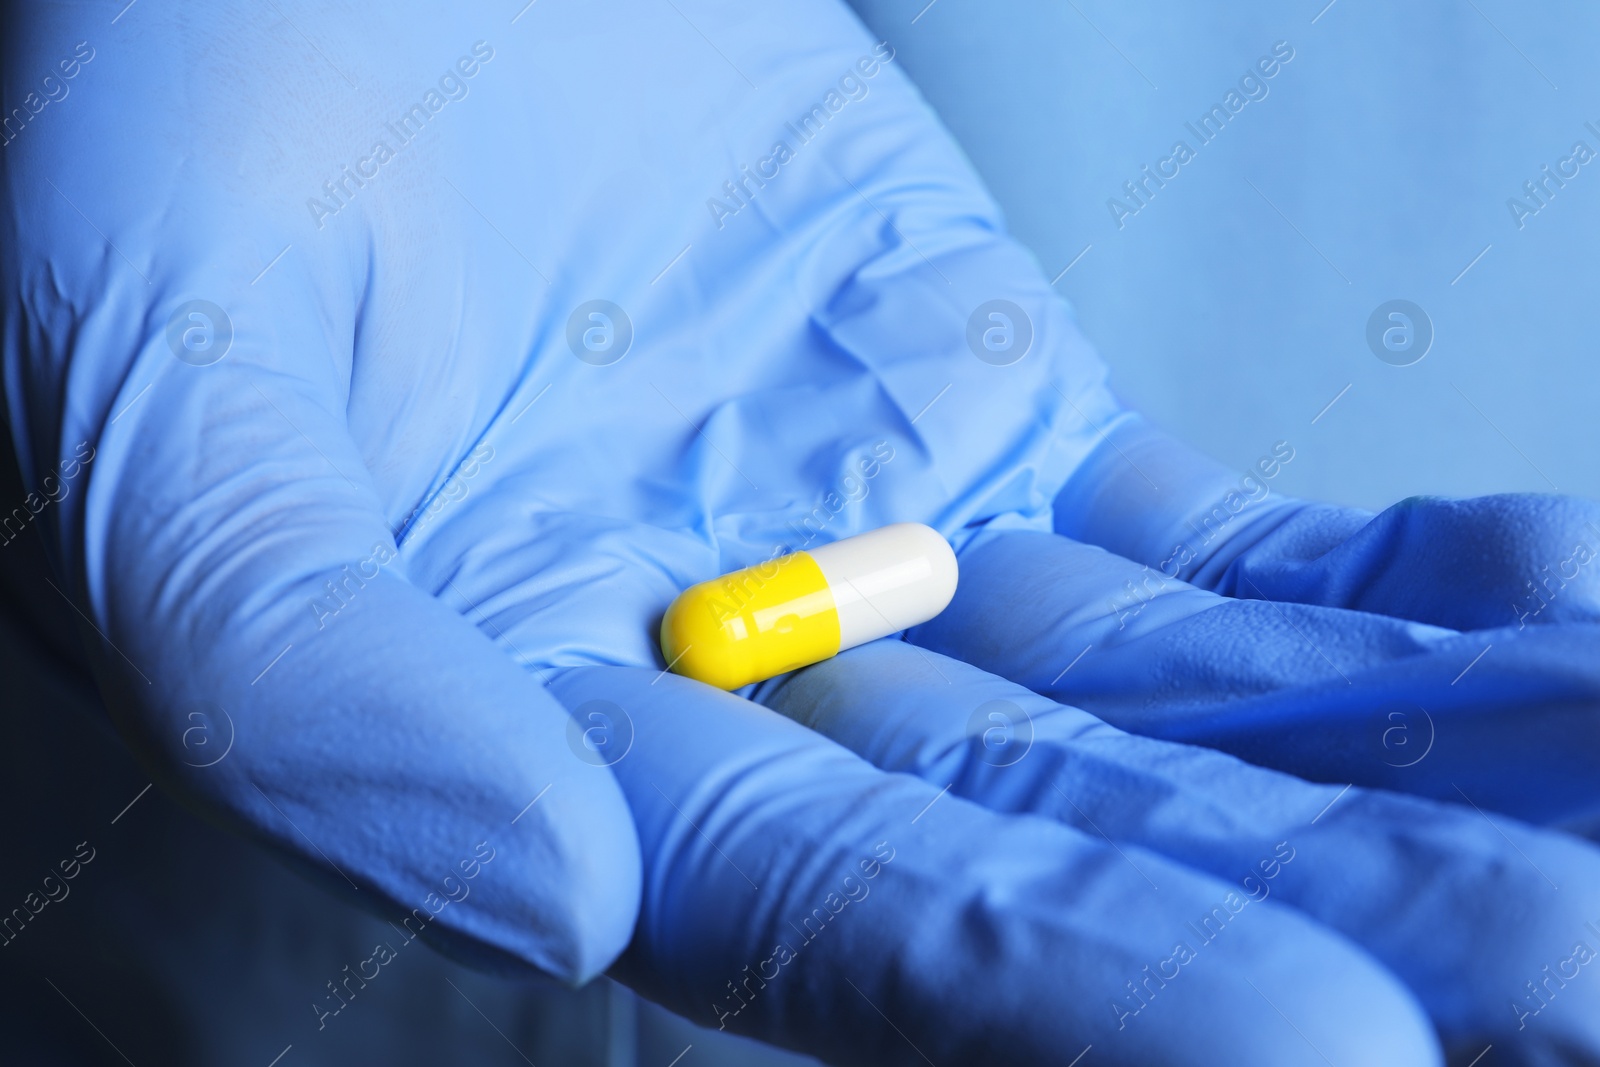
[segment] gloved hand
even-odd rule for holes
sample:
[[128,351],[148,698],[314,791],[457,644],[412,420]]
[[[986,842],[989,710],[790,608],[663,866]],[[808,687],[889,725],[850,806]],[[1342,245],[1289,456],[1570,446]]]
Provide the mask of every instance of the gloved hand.
[[1056,531],[1104,547],[1114,555],[1058,538],[988,547],[963,559],[963,582],[952,608],[912,638],[1078,706],[1131,731],[1218,747],[1259,763],[1323,781],[1381,786],[1484,807],[1593,834],[1600,831],[1600,801],[1594,789],[1600,673],[1591,654],[1600,631],[1600,505],[1577,498],[1523,494],[1457,501],[1418,497],[1377,514],[1286,498],[1270,490],[1283,456],[1263,456],[1258,469],[1232,474],[1127,413],[1103,423],[1105,441],[1074,474],[1056,501]]
[[[536,5],[468,18],[414,9],[377,23],[363,6],[185,9],[146,0],[105,26],[78,10],[14,10],[7,72],[53,70],[43,104],[3,154],[6,407],[24,479],[44,502],[23,520],[44,534],[118,727],[163,786],[401,923],[478,962],[581,980],[610,965],[635,988],[701,1021],[850,1063],[1039,1062],[1092,1045],[1098,1063],[1437,1063],[1428,1011],[1453,1044],[1506,1027],[1483,1021],[1547,946],[1495,933],[1470,977],[1437,942],[1482,924],[1508,886],[1559,930],[1577,929],[1594,855],[1584,846],[1508,826],[1510,848],[1470,837],[1450,818],[1412,831],[1457,871],[1510,869],[1518,849],[1576,889],[1546,900],[1517,879],[1458,887],[1381,922],[1303,886],[1293,908],[1261,900],[1133,1020],[1115,1006],[1236,890],[1214,873],[1276,835],[1219,824],[1203,798],[1227,760],[1168,745],[1129,749],[1132,769],[1166,767],[1188,790],[1140,844],[1025,815],[981,789],[969,801],[872,765],[755,703],[660,672],[653,625],[678,588],[789,549],[902,519],[934,523],[971,559],[1009,543],[1050,544],[1051,502],[1118,412],[1097,360],[892,59],[838,4],[809,0],[753,21],[737,4],[689,3],[634,10]],[[908,645],[883,645],[926,674],[886,673],[914,707],[1012,698],[1016,688]],[[1381,861],[1360,839],[1397,840],[1394,811],[1365,802],[1317,847],[1375,893]],[[1574,982],[1529,1048],[1593,1049],[1594,993]],[[1397,930],[1425,956],[1397,977],[1372,955]],[[1272,779],[1307,820],[1334,791]],[[1042,549],[1018,560],[1028,577],[1061,578]],[[95,37],[62,95],[58,60]],[[823,682],[867,649],[796,677]],[[1116,833],[1142,834],[1137,807]]]

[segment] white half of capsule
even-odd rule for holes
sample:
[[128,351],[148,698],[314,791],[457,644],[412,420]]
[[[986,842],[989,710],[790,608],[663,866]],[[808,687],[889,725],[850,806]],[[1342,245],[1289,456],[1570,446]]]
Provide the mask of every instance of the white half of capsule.
[[951,602],[958,582],[957,560],[948,542],[931,527],[915,523],[892,524],[806,551],[818,565],[834,597],[839,622],[841,651],[898,632],[934,618]]

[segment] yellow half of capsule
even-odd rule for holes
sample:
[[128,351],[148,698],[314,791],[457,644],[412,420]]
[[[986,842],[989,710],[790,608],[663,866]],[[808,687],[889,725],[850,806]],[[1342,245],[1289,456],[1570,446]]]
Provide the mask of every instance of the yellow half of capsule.
[[803,550],[687,588],[674,599],[662,620],[660,640],[663,653],[672,671],[728,691],[829,658],[840,651],[841,631],[835,600],[820,566]]

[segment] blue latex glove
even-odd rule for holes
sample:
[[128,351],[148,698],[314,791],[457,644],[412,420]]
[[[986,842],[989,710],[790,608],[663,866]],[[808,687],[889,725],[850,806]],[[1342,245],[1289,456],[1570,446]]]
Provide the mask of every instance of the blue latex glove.
[[[1133,986],[1115,991],[1109,1009],[1127,1031],[1170,1022],[1168,997],[1203,968],[1212,947],[1255,921],[1258,903],[1287,903],[1366,947],[1417,991],[1453,1062],[1468,1063],[1492,1043],[1497,1063],[1588,1063],[1600,1045],[1600,994],[1573,976],[1594,959],[1600,936],[1585,926],[1600,906],[1600,853],[1575,839],[1460,807],[1377,791],[1312,785],[1213,751],[1126,734],[1084,713],[962,663],[897,641],[868,645],[764,687],[763,702],[843,743],[885,770],[908,773],[996,811],[1042,815],[1118,846],[1136,895],[1160,900],[1171,888],[1147,850],[1231,882],[1237,911],[1227,922],[1204,923],[1200,915],[1171,915],[1177,937],[1194,953],[1128,976]],[[1325,1049],[1328,1062],[1365,1062]],[[1471,936],[1449,937],[1443,931],[1458,922]],[[1036,547],[1040,537],[1019,534],[1018,547]]]
[[1467,500],[1409,498],[1377,515],[1355,508],[1311,503],[1272,492],[1272,482],[1294,450],[1282,441],[1251,470],[1231,472],[1129,413],[1112,422],[1100,448],[1079,467],[1057,501],[1057,531],[1147,565],[1160,577],[1175,578],[1227,596],[1346,608],[1469,631],[1600,620],[1600,502],[1547,494],[1507,494]]
[[1321,780],[1383,786],[1487,807],[1592,833],[1600,826],[1596,781],[1600,676],[1592,652],[1600,632],[1600,506],[1581,499],[1527,494],[1462,501],[1410,499],[1378,515],[1271,495],[1272,468],[1230,473],[1127,414],[1107,424],[1107,440],[1075,473],[1055,504],[1058,531],[1106,547],[1117,556],[1058,538],[993,546],[963,560],[963,582],[952,609],[914,635],[916,640],[1091,711],[1128,730],[1220,747],[1257,762]]
[[[104,42],[0,156],[11,211],[4,218],[6,408],[25,480],[47,499],[36,515],[120,730],[165,787],[395,919],[423,908],[426,935],[473,961],[580,980],[609,965],[642,992],[699,1020],[848,1062],[1035,1062],[1092,1044],[1103,1063],[1437,1063],[1427,1010],[1455,1042],[1482,990],[1441,951],[1397,978],[1365,948],[1386,929],[1333,909],[1262,902],[1135,1026],[1111,1005],[1233,886],[1191,865],[1216,832],[1209,807],[1175,803],[1169,835],[1125,847],[1054,821],[993,811],[872,765],[752,702],[660,673],[652,623],[679,588],[791,548],[903,519],[934,523],[972,560],[1017,538],[1050,545],[1051,504],[1118,412],[1097,360],[891,58],[837,4],[808,0],[758,20],[731,3],[620,11],[539,5],[470,20],[418,10],[376,25],[367,11],[288,7],[182,10],[145,0],[108,28],[75,10],[15,13],[8,72],[50,69],[92,36]],[[1470,929],[1491,898],[1464,892],[1396,919],[1417,946]],[[1526,835],[1520,845],[1562,875],[1585,876],[1585,847]],[[1479,965],[1514,993],[1532,947],[1498,940]],[[1592,1041],[1566,1014],[1594,1006],[1575,985],[1544,1040]],[[938,705],[939,659],[905,647],[931,670],[904,698]],[[1470,865],[1480,844],[1439,834],[1429,848]],[[1053,574],[1043,550],[1017,561],[1025,578]],[[1422,1006],[1402,981],[1439,977]],[[1376,879],[1379,859],[1358,851],[1347,865]],[[481,841],[496,857],[465,875]],[[998,600],[962,614],[986,625]],[[1515,843],[1483,864],[1515,865]],[[1254,855],[1255,830],[1227,856]],[[1548,914],[1570,920],[1575,891]]]

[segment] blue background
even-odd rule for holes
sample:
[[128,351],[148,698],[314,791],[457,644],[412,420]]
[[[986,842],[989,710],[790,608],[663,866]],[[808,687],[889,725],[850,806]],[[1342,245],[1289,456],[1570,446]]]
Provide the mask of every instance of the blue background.
[[[1057,284],[1110,365],[1118,392],[1171,432],[1240,468],[1285,438],[1297,452],[1277,487],[1289,493],[1378,509],[1407,495],[1553,490],[1600,498],[1594,296],[1600,289],[1593,244],[1600,218],[1600,160],[1585,167],[1519,230],[1505,202],[1582,140],[1599,152],[1600,80],[1595,61],[1600,9],[1584,4],[1517,5],[1503,0],[1354,0],[1197,4],[1048,0],[861,0],[855,8],[884,37],[960,141],[1050,278],[1092,246]],[[1119,232],[1105,203],[1181,137],[1197,144],[1186,130],[1280,39],[1296,50],[1262,101],[1251,103]],[[1366,321],[1377,305],[1396,297],[1420,304],[1436,327],[1432,351],[1408,368],[1382,363],[1365,344]],[[1352,387],[1314,426],[1311,421],[1347,384]]]

